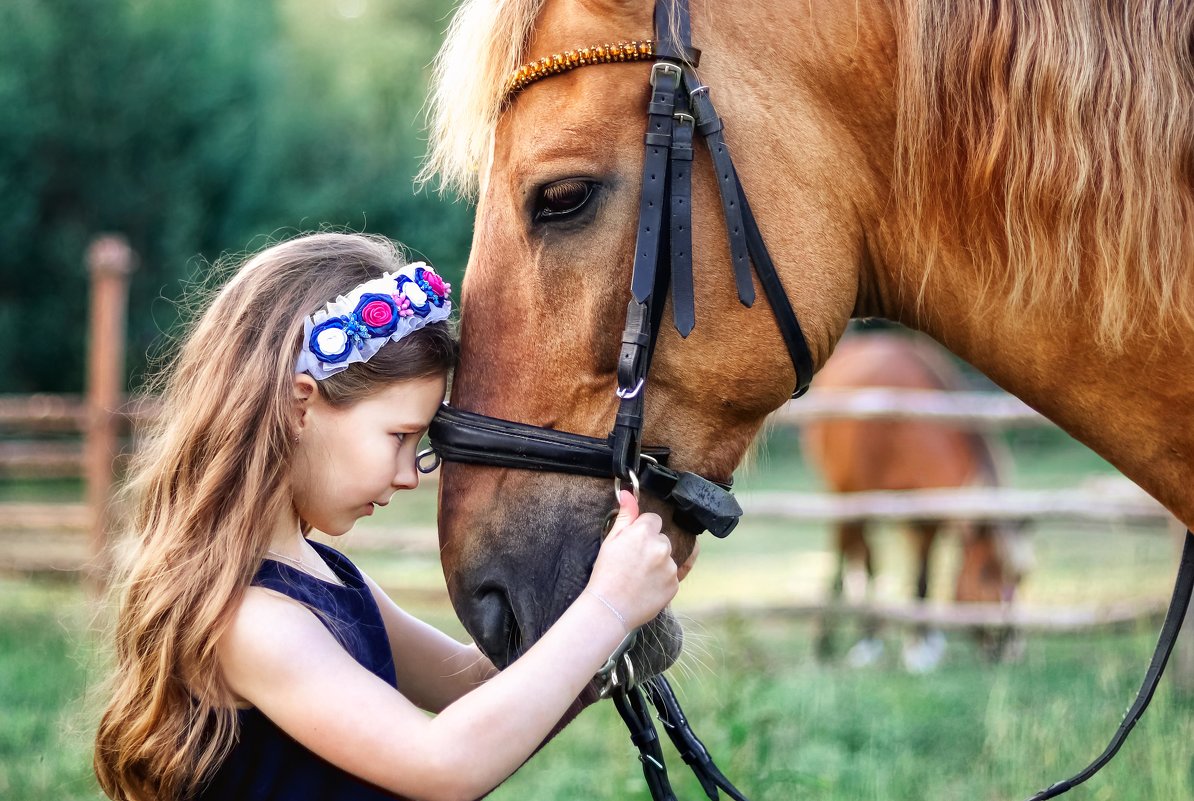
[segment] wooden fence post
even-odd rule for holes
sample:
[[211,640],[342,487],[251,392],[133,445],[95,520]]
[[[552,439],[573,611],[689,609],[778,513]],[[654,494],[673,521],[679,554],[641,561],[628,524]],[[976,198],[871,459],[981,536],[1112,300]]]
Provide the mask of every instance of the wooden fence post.
[[114,461],[118,453],[119,415],[125,396],[124,373],[127,305],[129,276],[134,266],[133,254],[125,238],[118,235],[101,235],[92,240],[86,255],[91,281],[91,292],[87,374],[87,412],[84,451],[86,502],[91,515],[91,555],[89,582],[93,588],[103,587],[108,571],[108,531],[111,520],[110,505],[115,475]]

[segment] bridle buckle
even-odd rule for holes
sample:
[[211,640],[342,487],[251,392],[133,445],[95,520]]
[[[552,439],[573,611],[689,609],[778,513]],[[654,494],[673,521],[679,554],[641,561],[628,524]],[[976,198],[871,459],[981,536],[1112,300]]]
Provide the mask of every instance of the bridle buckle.
[[678,86],[682,76],[682,70],[678,65],[664,61],[657,61],[652,65],[652,69],[650,77],[650,83],[653,88],[657,86],[657,80],[660,76],[665,74],[670,78],[674,79]]

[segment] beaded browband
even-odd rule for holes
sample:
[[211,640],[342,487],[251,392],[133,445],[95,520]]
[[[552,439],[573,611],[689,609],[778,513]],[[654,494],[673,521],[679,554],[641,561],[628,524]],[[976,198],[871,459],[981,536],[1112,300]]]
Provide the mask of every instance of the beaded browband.
[[554,54],[523,65],[513,72],[507,80],[505,94],[506,99],[541,78],[565,72],[585,65],[649,60],[654,58],[654,40],[644,40],[598,45]]

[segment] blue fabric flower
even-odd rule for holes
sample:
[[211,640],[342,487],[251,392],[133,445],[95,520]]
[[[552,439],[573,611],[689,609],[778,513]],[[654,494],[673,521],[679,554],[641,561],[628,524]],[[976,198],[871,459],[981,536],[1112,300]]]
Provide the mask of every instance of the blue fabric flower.
[[354,345],[354,332],[350,326],[353,321],[343,316],[332,317],[313,327],[308,342],[308,350],[323,363],[338,363],[347,359]]

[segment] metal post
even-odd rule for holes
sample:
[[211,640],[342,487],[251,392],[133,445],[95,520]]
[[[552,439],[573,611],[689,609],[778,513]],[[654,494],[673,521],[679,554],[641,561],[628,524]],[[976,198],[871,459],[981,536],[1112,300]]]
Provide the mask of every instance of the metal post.
[[115,475],[114,462],[118,453],[119,413],[125,397],[124,371],[128,282],[134,263],[133,254],[125,238],[119,235],[104,235],[94,238],[87,251],[86,258],[91,281],[90,326],[86,388],[87,410],[84,451],[86,501],[91,517],[91,558],[88,579],[93,588],[102,587],[106,581],[109,566],[108,533],[111,517],[110,505]]

